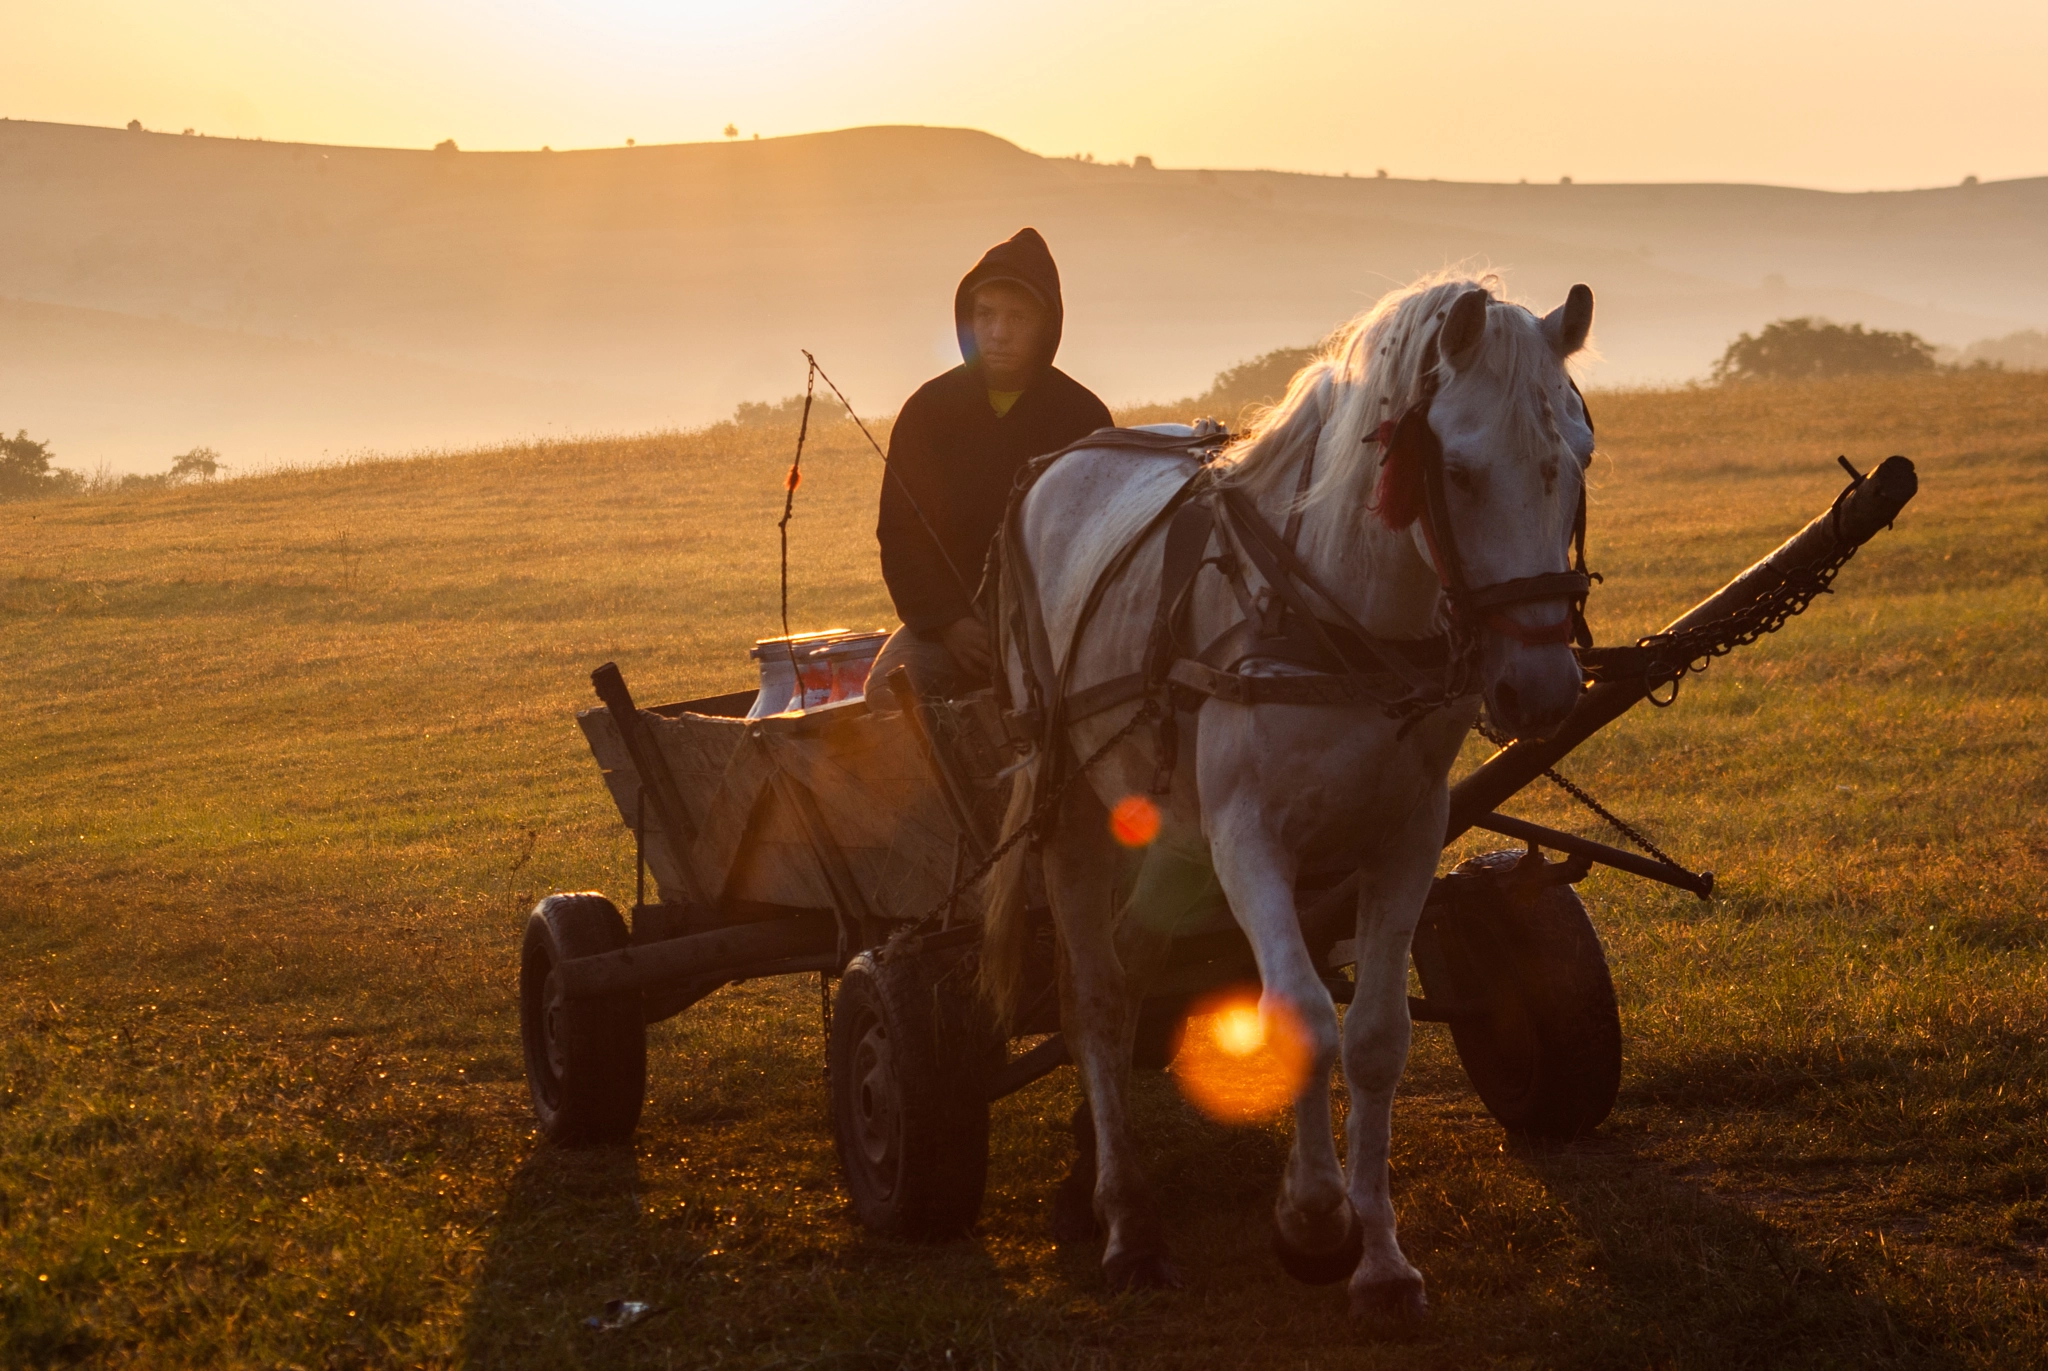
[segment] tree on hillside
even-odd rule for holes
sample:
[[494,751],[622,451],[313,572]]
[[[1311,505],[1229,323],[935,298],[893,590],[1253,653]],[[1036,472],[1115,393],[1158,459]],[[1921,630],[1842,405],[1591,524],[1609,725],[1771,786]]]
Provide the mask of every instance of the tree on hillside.
[[199,447],[174,458],[168,475],[171,484],[180,484],[187,481],[198,480],[203,481],[213,479],[222,466],[218,452],[209,448]]
[[1901,374],[1936,370],[1935,347],[1911,332],[1867,330],[1860,324],[1845,326],[1805,317],[1772,321],[1755,337],[1746,332],[1729,345],[1711,373],[1716,382],[1807,379],[1858,374]]
[[51,468],[52,455],[47,442],[29,439],[24,430],[18,430],[13,438],[6,438],[0,431],[0,500],[20,499],[77,492],[85,482],[78,472]]
[[1985,367],[2018,370],[2048,370],[2048,334],[2034,329],[2012,333],[2002,338],[1982,340],[1963,350],[1957,359],[1958,365],[1966,367]]

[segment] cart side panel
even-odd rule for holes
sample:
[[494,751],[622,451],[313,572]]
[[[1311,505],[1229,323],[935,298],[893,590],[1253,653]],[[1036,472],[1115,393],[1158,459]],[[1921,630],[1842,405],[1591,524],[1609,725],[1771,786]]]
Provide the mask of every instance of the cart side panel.
[[[630,831],[640,813],[640,781],[610,710],[602,707],[578,712],[577,718],[625,825]],[[676,852],[654,816],[652,805],[645,816],[645,858],[660,891],[680,891],[684,886]]]
[[[788,884],[801,876],[813,901],[831,887],[824,866],[835,866],[855,892],[846,913],[895,921],[923,916],[951,886],[955,863],[955,836],[951,820],[907,721],[899,714],[856,702],[800,716],[776,716],[754,722],[751,743],[778,779],[763,789],[750,826],[733,862],[727,893],[731,897],[782,902],[796,898]],[[814,845],[812,824],[829,851],[821,855]],[[978,908],[963,900],[962,916],[978,917]]]
[[[790,781],[806,788],[873,913],[888,920],[916,919],[930,910],[952,885],[956,858],[956,837],[953,822],[906,719],[894,711],[873,711],[849,718],[813,735],[764,733],[763,740]],[[962,901],[962,916],[979,918],[978,896]]]
[[[728,769],[746,736],[745,720],[684,712],[668,717],[644,711],[642,717],[674,780],[684,808],[683,820],[699,838],[727,818],[721,793]],[[685,887],[680,863],[687,862],[698,889],[717,893],[725,882],[725,859],[706,865],[698,848],[675,841],[665,832],[650,807],[645,819],[646,859],[664,900],[680,900]],[[610,710],[603,708],[579,712],[578,718],[626,825],[631,828],[639,812],[639,779]]]

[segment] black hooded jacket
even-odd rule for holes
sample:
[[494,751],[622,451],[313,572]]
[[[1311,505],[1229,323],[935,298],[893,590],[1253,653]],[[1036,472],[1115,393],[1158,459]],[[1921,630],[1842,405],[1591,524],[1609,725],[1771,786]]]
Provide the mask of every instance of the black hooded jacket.
[[[900,618],[911,630],[928,634],[972,612],[971,599],[1017,472],[1032,457],[1058,449],[1113,421],[1096,395],[1052,366],[1064,319],[1057,268],[1041,235],[1029,227],[991,249],[961,282],[955,298],[955,318],[964,364],[926,383],[905,402],[892,430],[877,529],[884,578]],[[1049,309],[1051,327],[1038,372],[1005,416],[995,414],[974,346],[971,298],[976,287],[994,280],[1012,280],[1033,292]]]

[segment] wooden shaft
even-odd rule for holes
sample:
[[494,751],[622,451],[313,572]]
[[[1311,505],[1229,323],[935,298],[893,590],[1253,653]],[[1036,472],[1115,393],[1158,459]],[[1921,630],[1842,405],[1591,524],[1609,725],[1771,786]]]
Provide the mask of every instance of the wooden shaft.
[[[1668,625],[1665,633],[1692,628],[1739,611],[1781,587],[1791,573],[1833,558],[1845,548],[1859,547],[1892,522],[1917,491],[1917,478],[1910,460],[1893,455],[1785,543]],[[1640,681],[1608,681],[1587,688],[1564,723],[1548,738],[1515,740],[1452,788],[1446,846],[1586,739],[1646,697],[1647,685]]]
[[736,926],[563,961],[554,968],[566,999],[589,1000],[629,994],[713,975],[728,975],[744,969],[811,955],[830,956],[838,946],[835,921],[819,913]]
[[1693,893],[1703,900],[1711,895],[1714,879],[1712,873],[1692,873],[1680,867],[1537,824],[1497,814],[1486,814],[1475,820],[1473,827],[1574,855]]

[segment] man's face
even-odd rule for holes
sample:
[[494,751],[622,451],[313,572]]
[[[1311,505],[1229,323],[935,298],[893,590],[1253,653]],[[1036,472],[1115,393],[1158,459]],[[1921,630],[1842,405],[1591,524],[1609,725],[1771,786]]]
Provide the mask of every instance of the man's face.
[[1046,310],[1032,293],[1011,282],[993,282],[980,287],[974,292],[971,321],[977,349],[991,387],[1002,390],[1019,389],[1026,384],[1041,353],[1041,342],[1046,324]]

